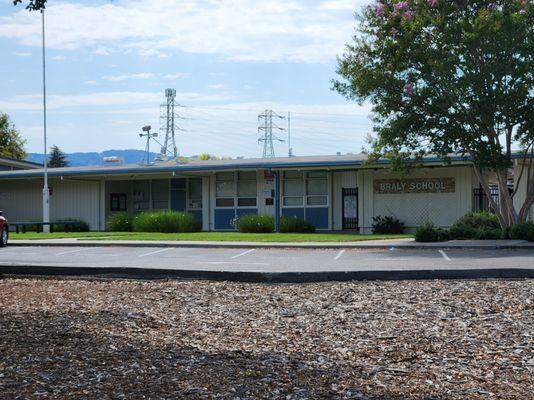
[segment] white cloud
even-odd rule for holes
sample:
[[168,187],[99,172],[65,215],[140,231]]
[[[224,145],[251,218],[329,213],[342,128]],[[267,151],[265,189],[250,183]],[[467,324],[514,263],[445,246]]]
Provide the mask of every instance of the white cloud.
[[102,77],[102,79],[110,81],[114,81],[135,80],[142,80],[151,79],[155,76],[154,75],[153,73],[136,73],[138,74],[120,75],[106,75]]
[[143,49],[139,50],[138,54],[144,57],[155,57],[163,59],[171,57],[169,55],[158,50],[152,48],[150,49]]
[[87,80],[82,83],[85,85],[96,85],[97,83],[97,81],[95,80]]
[[61,61],[66,60],[66,57],[62,55],[59,55],[51,57],[51,59],[57,61]]
[[[65,110],[74,107],[99,107],[126,106],[140,104],[146,106],[152,104],[155,110],[159,110],[159,105],[164,99],[164,92],[140,92],[124,91],[122,92],[99,92],[87,94],[76,94],[72,95],[62,94],[51,94],[47,96],[47,108],[52,109]],[[0,110],[4,110],[8,112],[19,110],[41,110],[42,106],[42,94],[32,94],[30,95],[20,95],[4,99],[0,99]],[[178,102],[190,103],[217,102],[235,100],[234,96],[222,93],[212,94],[206,94],[194,92],[178,92],[176,96]]]
[[164,79],[173,80],[184,78],[190,75],[189,73],[183,73],[177,72],[179,73],[171,74],[167,74],[163,76]]
[[110,51],[107,49],[103,47],[99,47],[95,49],[93,53],[97,55],[107,56],[110,55]]
[[212,84],[207,86],[211,89],[220,90],[225,88],[225,85],[220,83],[218,84]]
[[[311,2],[304,0],[272,0],[268,2],[253,0],[185,0],[177,2],[163,2],[159,0],[125,0],[97,5],[64,2],[50,5],[47,9],[48,29],[48,47],[68,50],[89,48],[96,54],[107,55],[114,51],[134,51],[140,54],[160,56],[174,50],[200,54],[215,54],[231,60],[316,62],[333,61],[353,34],[353,12],[371,0],[331,0],[320,2]],[[9,16],[0,17],[0,37],[14,38],[24,45],[38,46],[40,42],[39,14],[20,10]]]
[[19,57],[28,57],[32,56],[32,53],[30,52],[16,52],[13,54]]

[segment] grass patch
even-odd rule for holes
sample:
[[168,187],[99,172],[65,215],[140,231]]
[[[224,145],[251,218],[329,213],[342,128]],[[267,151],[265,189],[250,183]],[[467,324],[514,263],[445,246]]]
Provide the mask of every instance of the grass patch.
[[201,241],[231,241],[242,242],[246,241],[257,242],[340,242],[408,238],[414,237],[409,234],[361,234],[339,233],[251,233],[229,232],[204,232],[182,233],[155,233],[133,232],[97,232],[75,233],[66,233],[59,232],[50,234],[38,233],[12,233],[9,240],[26,239],[35,240],[50,239],[73,238],[85,240],[148,240]]

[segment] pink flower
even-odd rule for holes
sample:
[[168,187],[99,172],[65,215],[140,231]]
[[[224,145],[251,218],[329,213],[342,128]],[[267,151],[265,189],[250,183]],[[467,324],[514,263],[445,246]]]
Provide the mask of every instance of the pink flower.
[[375,6],[375,15],[378,17],[383,17],[385,13],[386,5],[382,3],[377,3]]
[[488,5],[488,9],[491,11],[497,11],[498,7],[499,6],[495,3],[492,3]]
[[438,0],[427,0],[427,3],[429,6],[434,8],[437,7],[438,3]]
[[525,9],[521,9],[519,12],[520,15],[525,15],[526,14],[526,10]]
[[401,1],[397,3],[393,6],[394,11],[398,11],[396,12],[408,10],[409,6],[407,2],[405,1]]
[[409,96],[412,96],[414,93],[414,88],[412,84],[410,83],[409,83],[404,86],[404,93]]
[[399,29],[397,29],[393,27],[393,28],[390,29],[390,32],[391,36],[396,36],[399,31],[397,30]]
[[413,17],[414,13],[412,12],[414,11],[408,10],[404,13],[404,17],[406,21],[410,21]]

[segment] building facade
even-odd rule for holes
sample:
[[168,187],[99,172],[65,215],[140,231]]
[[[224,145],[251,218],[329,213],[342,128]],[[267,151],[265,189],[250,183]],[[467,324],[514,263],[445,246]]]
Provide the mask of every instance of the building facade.
[[[293,216],[308,220],[320,231],[357,231],[370,234],[374,216],[393,216],[404,222],[408,230],[413,230],[426,221],[432,221],[435,225],[446,227],[476,206],[474,192],[479,187],[470,163],[459,157],[446,164],[439,158],[427,158],[406,177],[392,172],[386,161],[370,166],[362,155],[302,157],[262,159],[191,161],[181,164],[132,165],[97,167],[68,167],[49,170],[49,185],[51,189],[51,220],[70,218],[84,219],[93,230],[105,230],[107,217],[116,212],[139,212],[153,210],[172,210],[190,212],[201,221],[204,231],[220,231],[233,230],[232,220],[246,214],[259,214]],[[41,220],[41,212],[42,170],[0,172],[0,208],[13,221]]]

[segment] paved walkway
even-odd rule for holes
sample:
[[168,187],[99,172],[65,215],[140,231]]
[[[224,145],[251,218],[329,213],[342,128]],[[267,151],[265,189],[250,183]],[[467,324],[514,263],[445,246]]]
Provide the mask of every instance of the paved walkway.
[[262,248],[237,249],[233,248],[193,248],[166,246],[138,247],[111,246],[15,246],[0,250],[0,274],[100,276],[128,278],[183,278],[273,282],[303,282],[333,280],[374,279],[497,278],[534,278],[534,251],[527,249],[424,249],[406,248],[372,249],[324,248],[320,249]]
[[16,246],[111,246],[134,247],[172,247],[195,248],[273,248],[330,249],[388,249],[392,247],[397,248],[428,249],[447,249],[451,248],[462,249],[530,249],[534,251],[534,243],[520,240],[453,240],[444,242],[420,243],[411,238],[404,239],[380,240],[372,240],[345,242],[242,242],[220,241],[155,241],[121,240],[50,239],[32,240],[11,240],[9,245]]

